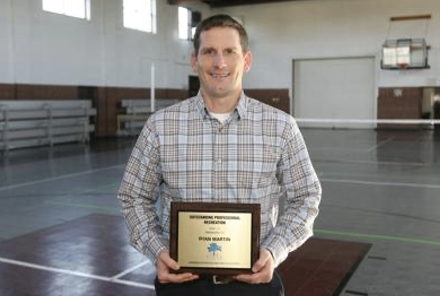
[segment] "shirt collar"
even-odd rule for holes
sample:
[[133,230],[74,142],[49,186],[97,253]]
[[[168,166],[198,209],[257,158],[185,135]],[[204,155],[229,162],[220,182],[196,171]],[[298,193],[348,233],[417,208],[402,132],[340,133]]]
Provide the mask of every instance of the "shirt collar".
[[[245,118],[249,99],[244,93],[243,90],[240,95],[240,97],[234,111],[236,110],[238,114],[239,119]],[[209,113],[207,108],[204,103],[200,90],[195,98],[195,100],[196,108],[201,116],[204,118],[209,117]]]

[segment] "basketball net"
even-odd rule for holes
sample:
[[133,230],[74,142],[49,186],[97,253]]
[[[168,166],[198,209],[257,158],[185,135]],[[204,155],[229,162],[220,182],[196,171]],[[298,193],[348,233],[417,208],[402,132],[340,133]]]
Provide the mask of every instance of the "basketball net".
[[409,68],[409,64],[407,63],[399,63],[396,65],[400,68],[398,69],[401,70],[405,71]]

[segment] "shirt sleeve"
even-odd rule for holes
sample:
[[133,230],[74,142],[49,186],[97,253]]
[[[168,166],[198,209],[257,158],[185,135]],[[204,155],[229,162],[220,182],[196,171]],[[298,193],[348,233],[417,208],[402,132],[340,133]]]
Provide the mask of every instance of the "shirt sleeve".
[[159,139],[154,127],[152,120],[149,120],[143,129],[135,145],[127,164],[118,194],[118,198],[121,200],[123,209],[122,211],[129,231],[131,244],[139,251],[147,256],[152,262],[156,262],[156,260],[162,250],[167,249],[167,245],[161,235],[163,232],[156,211],[156,203],[158,196],[158,189],[162,180],[162,175],[160,165]]
[[277,175],[280,183],[285,193],[284,213],[280,216],[277,224],[263,243],[261,247],[269,250],[273,255],[276,267],[287,258],[289,252],[294,251],[304,243],[307,239],[313,235],[313,224],[315,219],[318,214],[318,207],[321,199],[322,189],[319,181],[310,159],[304,140],[293,118],[291,118],[291,123],[285,130],[283,135],[284,143],[280,160],[278,164],[278,168]]

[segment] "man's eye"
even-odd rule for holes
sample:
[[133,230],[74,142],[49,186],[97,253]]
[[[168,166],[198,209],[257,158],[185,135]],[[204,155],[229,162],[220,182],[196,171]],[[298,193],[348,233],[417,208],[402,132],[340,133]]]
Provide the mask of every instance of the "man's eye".
[[212,55],[216,52],[215,51],[211,49],[207,49],[202,52],[206,55]]

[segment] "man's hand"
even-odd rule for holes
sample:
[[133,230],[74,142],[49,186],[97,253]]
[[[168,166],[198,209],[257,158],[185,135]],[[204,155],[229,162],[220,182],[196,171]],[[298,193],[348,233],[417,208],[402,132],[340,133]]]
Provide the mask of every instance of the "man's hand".
[[273,276],[274,268],[274,260],[271,253],[265,249],[260,250],[260,257],[257,261],[252,268],[253,274],[244,274],[236,276],[236,279],[250,284],[261,284],[270,282]]
[[177,274],[170,273],[170,269],[174,270],[178,270],[180,268],[177,262],[172,259],[169,255],[169,251],[161,251],[156,263],[157,267],[157,274],[159,282],[163,284],[168,283],[181,283],[192,280],[197,279],[199,275],[195,275],[191,273],[187,273]]

